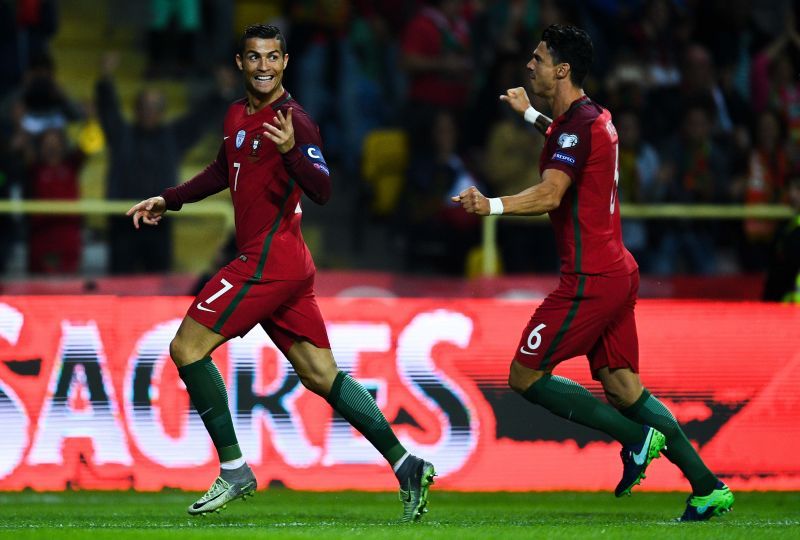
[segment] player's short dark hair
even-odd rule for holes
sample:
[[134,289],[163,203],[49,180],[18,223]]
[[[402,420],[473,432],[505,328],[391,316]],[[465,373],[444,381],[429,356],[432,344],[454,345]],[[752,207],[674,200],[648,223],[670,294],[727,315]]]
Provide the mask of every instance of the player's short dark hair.
[[585,31],[574,26],[552,24],[543,31],[541,41],[545,43],[553,59],[554,64],[561,63],[566,63],[570,65],[570,80],[576,87],[582,87],[593,61],[593,45],[590,37]]
[[285,54],[288,52],[287,43],[285,38],[279,28],[273,25],[258,24],[254,24],[245,28],[239,43],[239,53],[243,55],[245,46],[247,40],[252,38],[269,39],[276,39],[280,44],[282,53]]

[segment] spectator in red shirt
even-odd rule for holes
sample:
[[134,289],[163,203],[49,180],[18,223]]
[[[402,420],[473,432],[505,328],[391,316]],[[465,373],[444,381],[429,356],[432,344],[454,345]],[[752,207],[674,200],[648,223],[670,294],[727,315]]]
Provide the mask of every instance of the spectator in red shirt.
[[[78,149],[70,150],[67,145],[65,133],[57,129],[51,129],[44,132],[39,138],[35,157],[30,167],[28,177],[28,197],[32,199],[79,199],[79,173],[86,156]],[[75,273],[79,270],[81,257],[81,235],[82,221],[80,217],[68,216],[32,216],[29,222],[28,268],[31,273]]]
[[472,79],[472,63],[470,53],[470,36],[467,21],[462,15],[463,0],[427,0],[406,26],[401,41],[401,63],[408,76],[407,100],[404,120],[412,157],[408,175],[411,188],[425,195],[427,190],[431,195],[436,191],[429,181],[436,165],[431,127],[434,119],[441,112],[452,112],[457,119],[462,119],[470,88],[469,83]]

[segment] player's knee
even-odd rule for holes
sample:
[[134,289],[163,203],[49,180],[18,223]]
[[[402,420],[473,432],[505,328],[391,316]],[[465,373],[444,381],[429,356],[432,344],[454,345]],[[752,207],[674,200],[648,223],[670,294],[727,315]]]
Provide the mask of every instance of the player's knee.
[[516,392],[521,394],[528,390],[531,386],[543,376],[546,372],[526,368],[515,361],[510,366],[508,381],[509,387]]
[[187,342],[176,335],[170,343],[169,350],[171,358],[177,367],[181,367],[199,359],[196,353],[193,352]]
[[631,389],[621,387],[617,388],[604,388],[606,398],[611,405],[618,409],[623,409],[632,406],[637,400],[639,396]]
[[309,390],[321,396],[326,397],[330,390],[336,375],[338,371],[334,365],[332,370],[329,366],[313,366],[309,368],[296,370],[302,384]]

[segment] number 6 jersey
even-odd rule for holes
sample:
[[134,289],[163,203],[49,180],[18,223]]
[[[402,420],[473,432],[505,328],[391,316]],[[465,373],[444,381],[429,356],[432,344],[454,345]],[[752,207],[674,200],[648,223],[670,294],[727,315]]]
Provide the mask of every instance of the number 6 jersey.
[[560,206],[549,213],[554,229],[563,273],[586,274],[600,274],[614,276],[628,275],[638,268],[634,258],[623,245],[617,192],[618,178],[618,137],[609,112],[592,101],[586,95],[574,102],[566,112],[554,120],[547,131],[545,143],[540,158],[540,175],[547,169],[557,169],[570,176],[572,183],[562,198]]

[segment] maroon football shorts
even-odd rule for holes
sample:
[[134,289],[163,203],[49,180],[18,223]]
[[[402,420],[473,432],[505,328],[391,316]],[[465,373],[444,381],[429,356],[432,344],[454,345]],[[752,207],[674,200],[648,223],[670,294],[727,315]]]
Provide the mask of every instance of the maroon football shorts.
[[279,349],[285,354],[295,341],[305,340],[320,348],[330,348],[326,328],[314,295],[314,274],[305,279],[295,280],[256,281],[229,266],[224,267],[207,283],[194,300],[187,313],[192,319],[227,338],[244,335],[257,324],[261,325]]
[[522,335],[513,358],[526,367],[537,370],[550,371],[560,362],[581,355],[588,357],[593,378],[600,368],[607,367],[611,369],[628,368],[638,374],[638,340],[634,312],[639,286],[639,275],[638,270],[629,275],[620,277],[567,274],[562,275],[557,289],[547,296],[533,314]]

